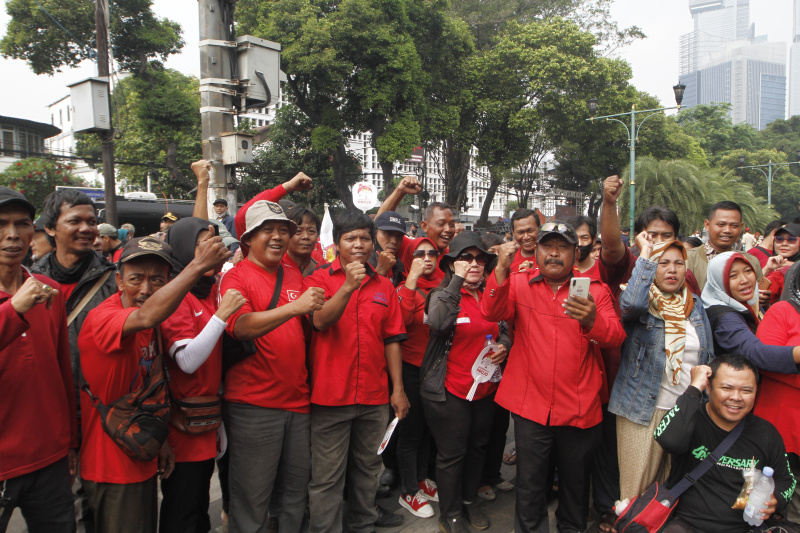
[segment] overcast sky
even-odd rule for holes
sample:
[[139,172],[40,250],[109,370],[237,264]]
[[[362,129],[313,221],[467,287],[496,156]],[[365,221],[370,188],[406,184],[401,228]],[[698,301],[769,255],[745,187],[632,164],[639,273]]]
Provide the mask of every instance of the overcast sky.
[[[619,55],[632,65],[634,77],[632,81],[635,86],[658,97],[665,106],[675,105],[672,89],[678,78],[678,44],[680,35],[692,30],[692,21],[686,0],[615,0],[611,13],[621,26],[638,25],[648,37],[622,50]],[[67,95],[66,85],[96,74],[95,65],[89,64],[52,76],[35,76],[23,61],[0,58],[0,69],[3,81],[0,90],[0,115],[50,122],[47,105]],[[154,0],[154,7],[158,14],[179,22],[183,28],[186,45],[181,54],[170,59],[168,66],[189,74],[199,75],[197,0]],[[770,42],[786,42],[788,47],[791,41],[792,0],[751,0],[750,14],[758,35],[768,34]],[[5,33],[9,17],[4,8],[0,14],[0,33]]]

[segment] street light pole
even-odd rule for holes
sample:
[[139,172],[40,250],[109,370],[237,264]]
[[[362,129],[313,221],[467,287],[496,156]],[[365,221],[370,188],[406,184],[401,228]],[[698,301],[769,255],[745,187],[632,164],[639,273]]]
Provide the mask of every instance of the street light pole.
[[[797,155],[798,161],[783,163],[774,163],[770,160],[768,164],[748,166],[744,166],[746,161],[746,156],[739,156],[739,165],[738,169],[754,169],[758,170],[767,178],[768,192],[768,197],[767,199],[768,205],[772,205],[771,198],[772,181],[774,174],[773,169],[785,166],[789,166],[795,164],[800,164],[800,150],[798,150]],[[764,172],[763,167],[768,168],[768,172]]]
[[[673,89],[677,106],[636,111],[634,104],[630,112],[604,116],[596,117],[598,106],[598,99],[592,98],[587,101],[590,117],[587,121],[594,122],[594,120],[610,120],[615,121],[623,125],[628,133],[630,153],[630,180],[629,178],[630,192],[629,227],[631,232],[635,226],[635,162],[636,158],[635,151],[635,144],[642,126],[649,118],[664,111],[674,109],[680,110],[685,89],[685,85],[679,83],[673,87]],[[637,114],[648,114],[639,124],[637,128],[636,117]],[[622,117],[625,116],[630,116],[630,127],[621,120],[615,117]]]

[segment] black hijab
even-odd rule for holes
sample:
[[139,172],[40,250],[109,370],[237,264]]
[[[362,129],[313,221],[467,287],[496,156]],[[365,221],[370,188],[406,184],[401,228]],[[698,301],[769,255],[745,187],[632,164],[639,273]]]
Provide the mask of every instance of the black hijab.
[[[214,234],[218,236],[219,230],[217,226],[205,220],[195,217],[186,217],[177,221],[168,228],[164,241],[171,246],[174,264],[173,275],[177,275],[193,260],[195,247],[198,235],[210,226],[214,227]],[[204,299],[208,297],[215,282],[215,277],[203,276],[192,288],[190,292],[199,299]]]

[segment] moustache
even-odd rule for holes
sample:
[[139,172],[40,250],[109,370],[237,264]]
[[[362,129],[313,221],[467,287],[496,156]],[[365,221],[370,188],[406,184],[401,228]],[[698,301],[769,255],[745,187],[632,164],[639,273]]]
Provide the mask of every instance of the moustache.
[[549,265],[553,264],[555,265],[564,266],[564,262],[559,259],[551,258],[545,260],[545,265]]

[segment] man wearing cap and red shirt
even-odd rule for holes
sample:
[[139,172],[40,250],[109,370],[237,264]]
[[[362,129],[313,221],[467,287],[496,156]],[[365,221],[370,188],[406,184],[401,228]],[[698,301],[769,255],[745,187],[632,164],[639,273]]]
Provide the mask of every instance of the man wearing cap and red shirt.
[[[391,404],[397,418],[405,418],[409,404],[404,392],[402,377],[402,357],[399,343],[407,338],[395,289],[386,277],[378,275],[367,262],[373,246],[374,226],[369,217],[360,213],[342,212],[336,216],[333,225],[333,236],[338,256],[330,266],[318,269],[305,280],[305,286],[324,288],[325,305],[310,316],[314,330],[310,351],[311,373],[311,425],[312,473],[309,487],[310,531],[316,533],[342,531],[341,507],[346,469],[349,483],[349,530],[355,532],[372,532],[377,518],[375,499],[382,459],[376,454],[389,420],[387,404]],[[389,378],[394,388],[390,399]]]
[[[206,272],[231,255],[219,238],[212,230],[199,244],[195,257],[174,280],[169,280],[172,263],[170,246],[152,236],[130,240],[125,246],[115,278],[119,291],[90,312],[83,325],[78,341],[81,352],[81,371],[91,393],[106,406],[142,386],[156,357],[163,349],[156,328],[175,311],[189,291]],[[139,461],[128,456],[103,429],[99,412],[84,389],[81,394],[81,406],[83,417],[80,471],[88,497],[95,514],[94,525],[97,533],[155,532],[157,528],[157,474],[160,468],[163,476],[168,477],[174,464],[174,457],[166,442],[160,458],[149,461]]]
[[282,494],[279,522],[282,531],[300,531],[306,510],[311,466],[310,443],[310,393],[306,363],[306,347],[303,317],[322,308],[324,292],[313,286],[303,292],[303,279],[299,269],[284,267],[281,263],[297,224],[287,218],[277,203],[261,200],[252,204],[246,214],[246,229],[240,241],[249,249],[248,256],[224,275],[221,284],[221,294],[237,289],[247,301],[229,320],[227,332],[236,339],[255,341],[256,353],[230,367],[225,376],[225,419],[229,445],[230,531],[259,531],[265,527],[270,500],[274,494],[276,476],[281,472]]
[[75,530],[75,517],[71,487],[77,468],[78,431],[64,299],[58,284],[46,276],[30,273],[21,266],[34,234],[34,207],[21,193],[0,186],[0,389],[4,398],[0,403],[0,419],[4,422],[0,434],[0,531],[5,531],[15,507],[20,507],[30,532],[71,532]]
[[607,287],[597,280],[591,280],[588,298],[569,297],[569,287],[578,253],[578,239],[573,227],[558,221],[542,224],[537,237],[537,269],[515,272],[509,271],[516,251],[516,243],[507,243],[501,246],[497,266],[488,280],[481,307],[484,317],[492,321],[515,319],[515,340],[496,397],[497,403],[511,412],[514,420],[517,457],[515,528],[516,533],[545,532],[549,530],[546,491],[546,482],[551,453],[555,456],[559,477],[557,520],[559,531],[582,531],[586,530],[585,513],[581,507],[585,485],[585,470],[593,449],[600,442],[602,413],[600,393],[602,385],[601,361],[594,349],[595,344],[602,348],[619,347],[626,336],[615,312],[611,295]]
[[368,263],[375,269],[378,274],[388,277],[392,282],[394,286],[398,286],[405,278],[403,262],[399,260],[399,254],[406,232],[406,226],[403,217],[394,211],[384,211],[373,220],[376,230],[376,236],[374,249],[370,256]]

